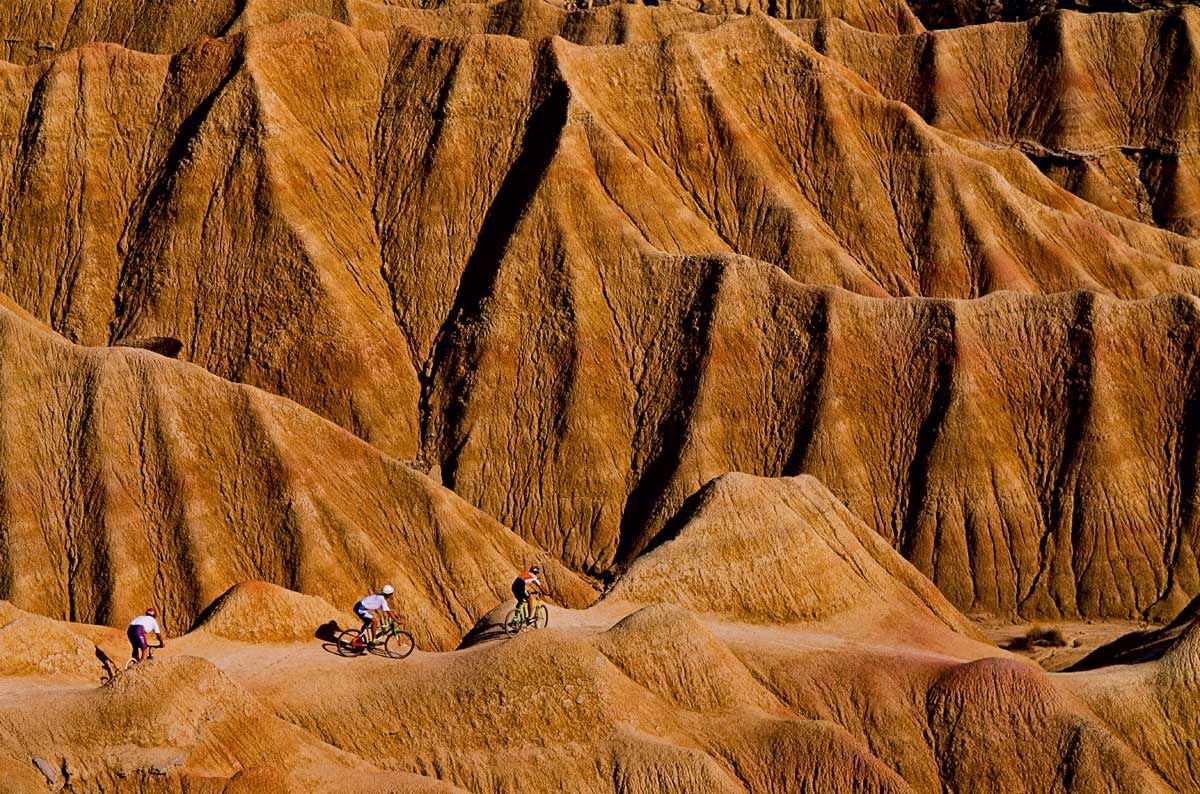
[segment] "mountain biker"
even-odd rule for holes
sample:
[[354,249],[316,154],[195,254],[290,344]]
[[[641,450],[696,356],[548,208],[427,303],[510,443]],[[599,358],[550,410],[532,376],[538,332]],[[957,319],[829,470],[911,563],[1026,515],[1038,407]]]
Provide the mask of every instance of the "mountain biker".
[[149,652],[149,646],[146,635],[152,633],[158,636],[158,647],[165,647],[165,636],[157,621],[157,611],[155,607],[149,607],[144,614],[133,619],[127,628],[127,636],[130,642],[132,650],[131,657],[135,663],[143,660]]
[[352,644],[359,647],[363,644],[367,629],[371,628],[373,633],[377,625],[378,619],[381,614],[392,615],[391,609],[387,601],[387,596],[391,596],[394,592],[393,585],[385,584],[378,593],[373,593],[363,597],[354,605],[354,612],[363,622],[359,635]]
[[527,622],[532,623],[536,620],[533,612],[532,595],[547,595],[547,591],[539,578],[541,568],[537,565],[533,565],[529,570],[521,572],[513,582],[511,588],[514,596],[517,600],[517,607],[524,603],[526,607]]

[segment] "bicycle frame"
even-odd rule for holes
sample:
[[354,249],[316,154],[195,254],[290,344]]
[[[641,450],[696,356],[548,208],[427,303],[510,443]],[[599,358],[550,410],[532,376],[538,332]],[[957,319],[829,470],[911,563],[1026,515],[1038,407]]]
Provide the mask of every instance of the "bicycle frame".
[[397,621],[393,618],[380,618],[377,627],[374,623],[367,629],[370,633],[370,639],[365,641],[369,645],[375,645],[385,641],[392,636],[398,635],[399,629]]
[[523,620],[527,620],[533,615],[537,615],[537,609],[544,603],[537,593],[531,593],[527,603],[524,599],[518,604],[517,611],[519,619]]

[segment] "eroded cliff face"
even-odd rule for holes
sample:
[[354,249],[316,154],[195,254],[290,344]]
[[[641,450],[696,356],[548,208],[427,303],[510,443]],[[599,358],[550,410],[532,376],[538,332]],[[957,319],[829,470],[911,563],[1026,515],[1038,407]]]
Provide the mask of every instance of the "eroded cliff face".
[[[814,473],[962,607],[1034,615],[1170,615],[1199,589],[1195,501],[1195,344],[1198,241],[1102,208],[1062,190],[1013,144],[1035,133],[1055,146],[1092,138],[1117,147],[1156,135],[1186,145],[1193,69],[1170,31],[1190,29],[1192,13],[1124,18],[1063,16],[1028,25],[866,39],[844,27],[635,7],[570,14],[527,1],[483,18],[475,5],[426,12],[380,7],[355,15],[246,16],[168,56],[94,44],[27,66],[3,66],[0,114],[0,290],[72,341],[95,346],[149,338],[178,339],[179,355],[218,376],[276,392],[339,424],[388,456],[440,467],[446,486],[578,570],[605,576],[625,568],[701,485],[730,469],[768,476]],[[1108,95],[1077,84],[1084,67],[1030,48],[1087,53],[1075,38],[1119,41],[1132,24],[1145,44],[1125,46]],[[591,47],[542,36],[572,30],[577,40],[630,44]],[[1018,74],[982,100],[989,74]],[[496,29],[529,37],[447,34]],[[1174,98],[1139,116],[1151,98]]]
[[[57,53],[95,42],[112,43],[143,52],[173,54],[200,38],[214,38],[306,16],[315,16],[355,27],[386,29],[402,24],[438,28],[454,33],[485,32],[535,38],[557,34],[569,39],[615,37],[611,43],[626,43],[652,29],[659,32],[717,25],[725,16],[760,12],[781,19],[839,18],[866,30],[884,33],[916,33],[924,28],[905,0],[688,0],[613,3],[608,0],[566,0],[562,2],[474,2],[470,0],[202,0],[160,0],[150,5],[137,0],[12,0],[0,18],[0,56],[13,63],[26,64],[51,58]],[[594,13],[575,14],[585,6]]]
[[825,54],[851,67],[886,95],[909,105],[938,128],[990,145],[1023,151],[1048,176],[1089,202],[1118,214],[1193,237],[1200,233],[1200,180],[1196,163],[1198,87],[1194,62],[1200,14],[1194,6],[1184,6],[1169,13],[1101,14],[1056,13],[1021,25],[985,25],[914,37],[867,36],[833,20],[795,26]]
[[[61,619],[118,623],[156,603],[172,633],[188,628],[214,596],[245,579],[260,579],[325,597],[346,608],[372,586],[393,583],[422,647],[452,649],[478,616],[507,595],[511,572],[546,556],[436,483],[301,407],[258,390],[217,379],[199,368],[143,351],[73,346],[10,309],[0,309],[0,459],[0,519],[5,530],[0,575],[6,595],[22,608]],[[552,559],[543,561],[563,603],[587,604],[595,594]],[[296,628],[310,637],[316,624]]]
[[[0,63],[0,598],[0,773],[24,790],[62,779],[79,791],[586,791],[590,792],[955,791],[1107,792],[1196,790],[1200,640],[1193,603],[1200,590],[1200,237],[1197,233],[1195,12],[1075,15],[927,33],[904,0],[726,1],[577,8],[531,0],[440,4],[305,0],[186,3],[13,2],[0,10],[7,61]],[[1150,659],[1137,667],[1053,676],[984,642],[961,609],[1004,615],[1177,619],[1092,657]],[[386,582],[419,650],[409,659],[345,658],[313,638],[371,586]],[[514,573],[539,562],[554,594],[551,628],[495,644]],[[152,602],[160,608],[173,642],[154,660],[95,688],[104,660],[129,653],[121,631],[62,619],[121,626]]]

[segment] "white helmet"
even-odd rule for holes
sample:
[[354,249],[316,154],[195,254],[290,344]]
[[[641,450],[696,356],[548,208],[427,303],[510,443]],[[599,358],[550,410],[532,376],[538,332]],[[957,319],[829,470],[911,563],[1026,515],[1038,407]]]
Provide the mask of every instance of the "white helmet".
[[389,584],[385,584],[381,590],[381,594],[385,596],[389,596],[393,594],[394,590],[393,586]]

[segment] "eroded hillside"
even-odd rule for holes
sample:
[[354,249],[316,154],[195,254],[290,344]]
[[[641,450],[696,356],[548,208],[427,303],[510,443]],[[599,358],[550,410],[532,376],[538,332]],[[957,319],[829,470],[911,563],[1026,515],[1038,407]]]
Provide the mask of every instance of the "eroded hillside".
[[[0,288],[68,339],[95,346],[155,337],[179,340],[180,356],[219,376],[283,395],[346,428],[387,455],[439,468],[446,486],[577,570],[607,577],[627,566],[707,480],[733,469],[768,476],[814,473],[963,607],[1035,615],[1171,615],[1197,591],[1193,342],[1200,243],[1140,210],[1117,213],[1086,190],[1067,193],[1024,154],[1029,135],[1059,148],[1103,134],[1103,146],[1138,146],[1153,136],[1185,142],[1192,70],[1171,30],[1190,30],[1192,12],[1126,18],[1059,16],[1038,22],[897,38],[756,16],[728,18],[684,8],[608,7],[573,13],[530,0],[501,6],[383,7],[297,16],[295,5],[248,4],[235,19],[212,4],[213,35],[161,56],[98,43],[2,71]],[[1129,28],[1148,43],[1120,48],[1110,96],[1079,88],[1068,58],[1048,62],[1029,42],[1069,48],[1085,33],[1127,43]],[[950,74],[1004,73],[1028,75],[971,104],[984,85],[950,91]],[[1151,180],[1155,197],[1187,193]],[[1016,106],[1035,83],[1045,100]]]
[[[0,486],[0,773],[15,790],[213,792],[412,791],[662,792],[1200,792],[1200,626],[1200,183],[1197,176],[1197,14],[1192,8],[1124,15],[1057,12],[1028,21],[926,31],[924,27],[1040,14],[1034,3],[879,0],[689,0],[677,3],[306,0],[15,0],[0,14]],[[1114,643],[1066,647],[1092,671],[1053,675],[993,645],[967,613],[1129,626]],[[384,582],[417,652],[399,660],[334,641],[356,598]],[[549,627],[505,639],[512,577],[537,562],[552,592]],[[127,672],[125,625],[155,603],[171,643]]]
[[[424,648],[451,648],[480,615],[508,592],[507,572],[536,562],[545,555],[423,475],[383,455],[349,433],[295,405],[255,389],[224,382],[195,367],[143,351],[73,346],[11,309],[0,309],[0,453],[5,473],[0,483],[0,518],[5,529],[0,579],[9,598],[24,608],[60,619],[114,623],[156,602],[172,632],[189,628],[210,600],[245,579],[264,579],[350,605],[370,586],[393,581],[407,611],[420,621],[414,632]],[[552,560],[546,560],[549,577],[564,602],[584,605],[595,596],[590,588]],[[311,637],[316,625],[296,629]]]

